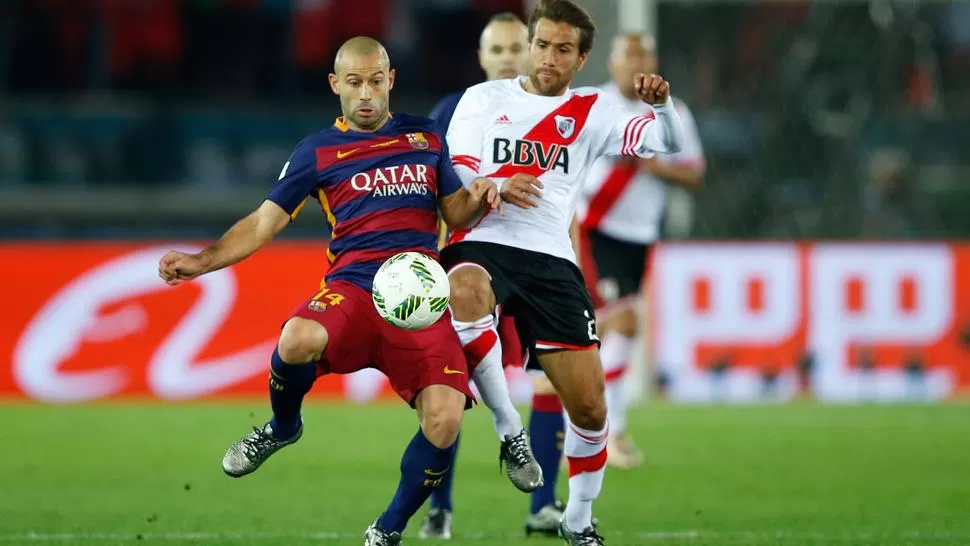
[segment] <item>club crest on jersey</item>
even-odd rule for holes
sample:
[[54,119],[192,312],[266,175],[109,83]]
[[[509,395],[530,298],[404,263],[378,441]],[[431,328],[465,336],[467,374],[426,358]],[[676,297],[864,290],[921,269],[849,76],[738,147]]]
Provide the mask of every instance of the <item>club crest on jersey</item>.
[[576,123],[575,118],[566,116],[556,115],[554,118],[556,125],[556,129],[562,138],[567,139],[571,137],[575,129]]
[[423,150],[429,148],[429,143],[423,134],[419,132],[417,133],[409,133],[406,135],[410,144],[413,148]]

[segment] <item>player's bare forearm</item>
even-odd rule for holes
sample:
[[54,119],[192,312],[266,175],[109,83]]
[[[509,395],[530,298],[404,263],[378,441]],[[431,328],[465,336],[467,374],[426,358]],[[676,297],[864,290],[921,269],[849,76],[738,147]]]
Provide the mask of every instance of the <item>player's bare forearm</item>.
[[215,271],[239,262],[246,258],[271,241],[290,221],[290,216],[277,204],[267,200],[256,210],[232,226],[218,241],[198,254],[205,273]]
[[480,177],[473,180],[467,189],[463,187],[450,195],[441,199],[439,205],[442,218],[448,226],[454,229],[469,229],[482,217],[488,207],[496,208],[502,214],[502,199],[497,185],[490,178]]
[[699,188],[702,184],[703,180],[704,169],[700,166],[688,164],[662,163],[655,158],[639,160],[641,169],[659,178],[665,182],[673,185],[677,185],[691,190]]
[[486,203],[477,198],[466,189],[462,188],[456,192],[442,199],[439,204],[442,219],[447,226],[452,229],[467,229],[473,226],[478,219],[482,216],[486,208]]
[[439,231],[438,240],[438,249],[441,250],[446,246],[448,237],[448,228],[444,221],[439,219],[438,227]]

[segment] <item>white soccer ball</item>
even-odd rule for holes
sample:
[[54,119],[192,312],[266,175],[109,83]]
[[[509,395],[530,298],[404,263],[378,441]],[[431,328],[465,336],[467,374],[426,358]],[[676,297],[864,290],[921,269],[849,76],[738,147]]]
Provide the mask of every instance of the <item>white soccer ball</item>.
[[372,300],[379,314],[392,325],[409,330],[419,330],[434,324],[444,313],[449,303],[450,289],[447,274],[437,261],[423,254],[415,252],[407,252],[394,255],[383,263],[374,277],[372,288]]

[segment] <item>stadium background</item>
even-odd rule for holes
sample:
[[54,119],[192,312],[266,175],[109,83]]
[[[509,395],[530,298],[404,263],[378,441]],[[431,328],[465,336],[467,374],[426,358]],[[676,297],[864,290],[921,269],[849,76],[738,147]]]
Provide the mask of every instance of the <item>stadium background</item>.
[[[653,259],[653,292],[643,303],[649,329],[629,389],[647,401],[631,419],[651,461],[643,473],[608,482],[600,518],[619,532],[611,543],[970,544],[970,481],[964,464],[970,415],[960,399],[970,384],[970,2],[952,2],[587,0],[601,36],[578,83],[605,83],[609,37],[621,30],[652,30],[659,36],[661,72],[693,110],[708,159],[705,187],[694,193],[671,191],[665,226],[667,241]],[[213,509],[224,481],[212,471],[224,445],[264,412],[265,364],[281,319],[317,284],[325,266],[323,215],[304,214],[273,246],[244,263],[178,289],[166,289],[154,275],[162,250],[202,245],[258,204],[297,140],[331,123],[340,112],[325,82],[336,45],[350,36],[371,33],[386,43],[399,78],[391,103],[394,111],[427,112],[440,96],[481,80],[475,54],[479,30],[492,13],[509,10],[525,16],[529,0],[19,0],[0,4],[0,260],[4,265],[0,352],[0,416],[11,425],[0,477],[14,494],[0,504],[0,540],[124,543],[136,537],[198,543],[348,541],[373,513],[335,512],[321,523],[274,508],[259,522]],[[397,444],[389,450],[366,433],[379,422],[406,432],[413,424],[399,405],[357,405],[389,394],[377,375],[323,380],[314,395],[337,401],[310,409],[320,422],[339,417],[364,455],[319,438],[292,458],[320,469],[356,457],[351,473],[370,488],[394,478]],[[465,501],[493,505],[498,522],[511,494],[494,474],[485,411],[469,416]],[[280,463],[272,482],[234,492],[260,507],[302,486],[303,473]],[[519,524],[515,510],[510,525],[458,523],[460,537],[487,544]],[[528,400],[528,380],[511,371],[516,398]],[[349,480],[337,481],[327,495],[360,495]],[[898,407],[823,404],[872,401],[900,403]],[[105,404],[43,405],[34,402],[86,402],[117,398]],[[294,498],[319,504],[307,491]],[[706,403],[688,408],[663,401]],[[159,493],[176,482],[179,493]]]

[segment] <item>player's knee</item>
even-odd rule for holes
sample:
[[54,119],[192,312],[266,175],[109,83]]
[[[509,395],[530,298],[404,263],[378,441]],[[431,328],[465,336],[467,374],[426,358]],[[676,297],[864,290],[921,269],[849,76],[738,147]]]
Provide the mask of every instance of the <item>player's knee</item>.
[[495,297],[487,275],[481,268],[468,266],[453,271],[449,276],[451,292],[450,300],[455,319],[462,321],[471,321],[476,320],[491,313],[495,306]]
[[568,411],[571,421],[578,427],[589,430],[601,430],[606,424],[607,412],[606,403],[601,393],[598,397],[595,393],[589,393],[581,396],[569,404]]
[[557,392],[549,379],[545,376],[537,376],[532,378],[533,390],[536,395],[544,395],[557,394]]
[[285,324],[278,345],[278,350],[280,357],[285,363],[298,364],[319,360],[328,343],[328,337],[326,329],[318,323],[307,319],[299,318],[292,318]]
[[421,427],[426,437],[432,444],[441,449],[451,446],[457,439],[460,429],[464,410],[465,396],[457,391],[439,396],[426,396],[422,404]]
[[432,413],[425,417],[423,429],[427,438],[432,444],[441,449],[451,446],[457,439],[460,430],[462,418],[461,410],[457,411],[453,410],[443,411]]
[[631,306],[620,309],[615,318],[612,330],[616,331],[620,334],[627,337],[633,337],[636,335],[637,323],[637,317],[635,309]]

